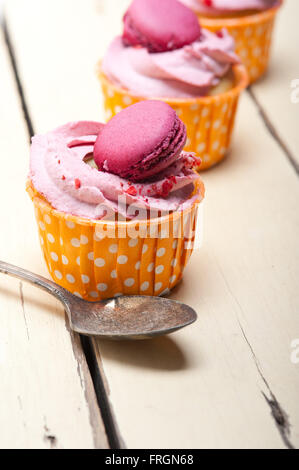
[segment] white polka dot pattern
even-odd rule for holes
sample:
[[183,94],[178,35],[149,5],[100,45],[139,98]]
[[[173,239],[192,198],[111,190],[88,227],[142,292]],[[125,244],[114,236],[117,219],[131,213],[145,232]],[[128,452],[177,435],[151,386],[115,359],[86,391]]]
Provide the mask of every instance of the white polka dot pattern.
[[75,227],[75,223],[71,221],[66,221],[66,226],[70,229],[74,229]]
[[141,291],[143,292],[149,289],[149,282],[145,281],[141,286]]
[[162,247],[163,248],[160,248],[157,252],[157,256],[159,257],[163,257],[165,255],[166,251],[166,249]]
[[74,238],[72,239],[71,240],[71,244],[72,246],[77,248],[80,247],[80,240],[76,239],[78,238]]
[[75,283],[75,279],[73,275],[69,274],[67,274],[66,278],[69,283],[73,284]]
[[156,267],[155,272],[157,274],[161,274],[164,270],[164,266],[162,265],[160,265]]
[[51,252],[50,257],[51,255],[52,260],[56,262],[58,261],[58,256],[55,252]]
[[154,263],[153,262],[148,265],[147,270],[148,272],[152,272],[154,268]]
[[104,266],[105,266],[106,263],[104,259],[102,258],[97,258],[94,262],[95,266],[96,266],[100,268]]
[[83,235],[81,235],[80,241],[81,245],[87,245],[89,241],[87,237]]
[[90,281],[90,279],[88,275],[82,274],[81,277],[82,281],[84,284],[88,284]]
[[48,233],[47,236],[48,241],[53,244],[55,242],[55,238],[54,237],[51,233]]
[[130,248],[131,247],[132,248],[137,246],[138,242],[138,238],[133,239],[135,238],[131,239],[128,244]]
[[124,283],[126,287],[132,287],[134,285],[135,281],[133,278],[130,278],[126,279]]
[[155,292],[159,291],[162,287],[163,286],[161,282],[159,282],[155,284]]
[[97,287],[100,292],[105,292],[108,288],[107,284],[103,283],[99,283]]
[[59,270],[55,270],[54,273],[54,274],[57,278],[57,279],[61,280],[63,276],[62,275],[60,271]]

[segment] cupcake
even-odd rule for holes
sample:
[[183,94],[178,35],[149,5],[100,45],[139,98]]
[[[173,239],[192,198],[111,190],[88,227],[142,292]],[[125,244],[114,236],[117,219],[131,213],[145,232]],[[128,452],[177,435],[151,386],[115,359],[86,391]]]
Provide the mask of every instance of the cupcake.
[[236,43],[236,51],[247,68],[251,83],[257,80],[266,72],[269,62],[273,28],[277,12],[282,4],[282,0],[245,0],[241,1],[237,0],[180,0],[186,5],[191,8],[198,16],[201,25],[205,28],[213,32],[217,31],[222,28],[226,28],[235,39]]
[[134,0],[124,17],[123,37],[116,37],[112,42],[103,60],[98,67],[98,75],[103,89],[106,120],[127,106],[145,99],[157,99],[165,101],[174,109],[187,126],[187,140],[185,150],[198,153],[202,160],[201,169],[209,168],[224,158],[229,149],[237,106],[240,93],[247,85],[247,74],[234,51],[234,41],[224,28],[215,34],[200,27],[195,14],[189,9],[176,0]]
[[204,197],[204,187],[199,176],[192,168],[201,162],[195,155],[182,151],[186,140],[186,128],[171,107],[161,101],[144,101],[131,106],[118,114],[106,125],[94,122],[73,122],[60,127],[44,135],[38,135],[32,138],[30,169],[27,190],[34,204],[42,249],[49,271],[55,282],[82,298],[93,301],[124,294],[163,295],[179,282],[193,249],[198,206]]

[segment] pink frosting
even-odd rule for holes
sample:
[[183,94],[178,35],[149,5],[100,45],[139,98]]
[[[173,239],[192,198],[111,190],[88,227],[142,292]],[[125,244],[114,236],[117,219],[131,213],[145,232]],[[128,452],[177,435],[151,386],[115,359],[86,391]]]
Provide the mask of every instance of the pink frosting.
[[[56,209],[74,215],[94,219],[100,219],[107,218],[116,213],[127,219],[134,219],[136,208],[164,213],[171,211],[183,210],[193,204],[195,200],[204,197],[198,193],[193,195],[195,182],[199,180],[199,176],[192,170],[193,166],[200,161],[192,154],[183,152],[175,162],[153,179],[144,183],[132,184],[116,175],[101,171],[88,165],[84,160],[87,156],[92,156],[95,142],[97,137],[104,125],[99,123],[82,121],[66,124],[44,135],[35,135],[32,140],[30,170],[29,176],[36,190],[45,197],[50,204]],[[120,196],[122,205],[117,204]]]
[[203,29],[200,39],[182,48],[167,52],[157,53],[149,53],[146,48],[138,47],[126,47],[123,43],[121,37],[117,37],[111,44],[103,60],[103,71],[113,83],[128,90],[134,94],[147,97],[184,98],[203,96],[207,94],[213,86],[217,85],[223,76],[227,74],[233,64],[240,62],[234,52],[235,46],[234,40],[224,28],[217,35]]
[[[277,3],[277,0],[212,0],[208,2],[204,0],[181,0],[181,2],[195,11],[199,13],[206,14],[223,14],[231,12],[238,12],[248,10],[257,10],[262,11],[272,7]],[[209,2],[212,5],[208,5]]]

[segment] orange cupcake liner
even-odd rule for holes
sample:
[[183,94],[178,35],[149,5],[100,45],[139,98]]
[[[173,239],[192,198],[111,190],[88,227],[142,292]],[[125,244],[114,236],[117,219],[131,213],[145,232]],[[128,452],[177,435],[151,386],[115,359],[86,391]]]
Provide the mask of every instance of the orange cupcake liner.
[[[202,160],[199,170],[204,170],[209,168],[221,161],[225,157],[229,150],[240,93],[245,89],[248,84],[248,79],[246,70],[243,65],[238,65],[233,67],[235,85],[232,89],[224,93],[218,95],[187,99],[151,98],[154,99],[160,99],[170,105],[177,113],[180,118],[185,124],[187,128],[187,139],[185,150],[198,154]],[[101,69],[101,64],[99,64],[97,73],[101,84],[104,100],[105,119],[107,121],[123,109],[133,104],[149,98],[134,95],[126,90],[116,86],[105,76]]]
[[55,282],[81,298],[91,301],[95,301],[122,295],[164,295],[182,279],[184,269],[193,251],[197,218],[198,206],[204,195],[204,187],[202,182],[198,182],[199,199],[187,210],[154,219],[135,222],[106,222],[77,217],[55,210],[35,189],[29,180],[26,188],[34,204],[42,251],[50,274]]
[[234,37],[236,44],[236,52],[246,67],[249,75],[250,83],[252,83],[260,78],[267,70],[269,63],[273,29],[277,13],[282,5],[283,1],[279,0],[277,5],[272,8],[265,11],[245,16],[241,16],[231,18],[223,17],[215,18],[202,16],[197,14],[202,27],[213,32],[217,31],[222,28],[226,28],[230,34]]

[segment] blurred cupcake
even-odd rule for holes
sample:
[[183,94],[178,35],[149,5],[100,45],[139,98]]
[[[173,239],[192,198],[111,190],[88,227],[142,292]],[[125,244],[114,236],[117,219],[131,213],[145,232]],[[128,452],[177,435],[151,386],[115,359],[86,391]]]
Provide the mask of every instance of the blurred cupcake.
[[123,36],[115,38],[98,68],[98,75],[102,85],[106,118],[108,120],[126,106],[144,99],[162,99],[174,109],[186,125],[188,137],[185,150],[197,152],[202,159],[201,169],[206,169],[223,159],[229,148],[239,96],[247,84],[247,76],[245,68],[239,64],[239,60],[234,51],[234,40],[224,29],[215,34],[200,28],[195,14],[176,0],[134,0],[125,15]]
[[272,38],[272,33],[277,12],[282,4],[282,0],[245,0],[241,1],[237,0],[181,0],[184,4],[193,9],[198,16],[201,26],[213,32],[217,31],[222,28],[226,28],[236,41],[236,51],[247,68],[250,80],[250,82],[254,82],[262,76],[268,68]]
[[192,154],[182,152],[186,139],[186,130],[184,124],[167,104],[157,101],[145,101],[132,106],[120,113],[106,125],[94,122],[76,122],[67,124],[44,135],[36,135],[32,141],[30,171],[27,188],[34,204],[42,249],[50,274],[57,283],[80,297],[92,301],[124,294],[160,295],[166,293],[179,282],[193,249],[193,245],[198,205],[204,197],[204,187],[198,175],[192,168],[201,162]]

